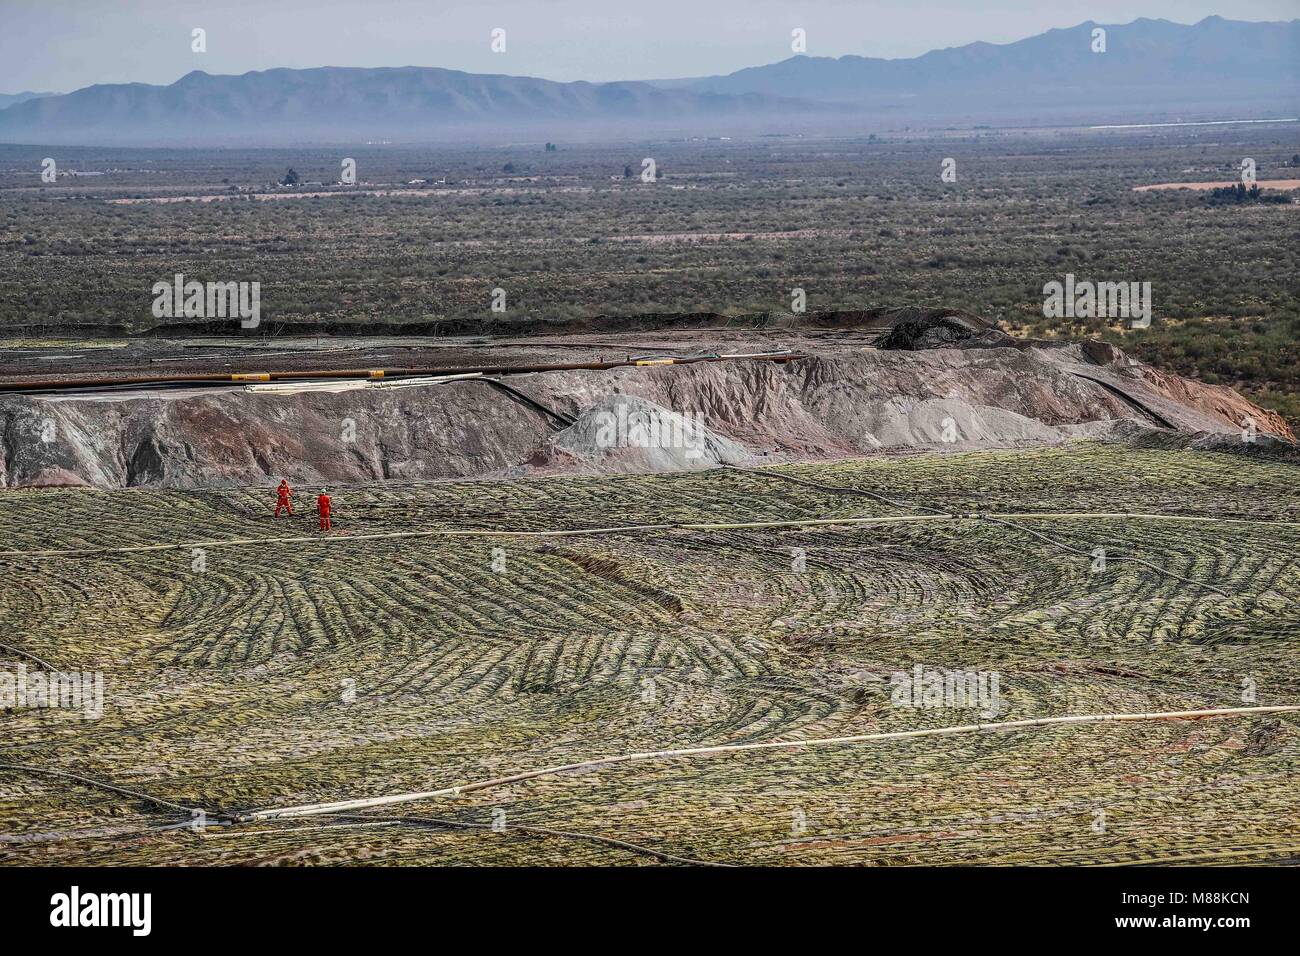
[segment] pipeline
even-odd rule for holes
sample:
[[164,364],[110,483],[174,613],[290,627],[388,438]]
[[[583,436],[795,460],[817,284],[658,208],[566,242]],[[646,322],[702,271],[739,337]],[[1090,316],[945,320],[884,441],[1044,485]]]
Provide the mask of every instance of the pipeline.
[[493,387],[547,417],[553,425],[561,429],[574,424],[575,419],[546,406],[519,390],[496,378],[488,377],[478,372],[431,377],[419,376],[366,380],[353,379],[299,382],[261,382],[245,386],[247,391],[260,394],[285,395],[305,392],[314,393],[336,393],[378,388],[385,389],[438,386],[463,382],[481,382]]
[[1072,370],[1071,374],[1078,378],[1091,382],[1101,387],[1118,398],[1130,407],[1144,415],[1150,420],[1160,427],[1176,431],[1180,430],[1176,424],[1157,412],[1145,403],[1135,398],[1119,387],[1094,376]]
[[[500,833],[521,833],[532,836],[557,837],[594,843],[658,859],[664,862],[695,866],[718,867],[729,867],[733,864],[689,858],[611,837],[584,832],[516,824],[512,823]],[[357,815],[337,814],[338,818],[359,823],[363,821],[368,825],[388,824],[407,825],[440,829],[493,830],[493,824],[458,821],[439,818],[415,817],[375,818]]]
[[459,798],[467,793],[492,789],[545,776],[566,775],[623,763],[721,755],[770,750],[786,750],[900,740],[965,733],[996,732],[1060,725],[1167,720],[1188,720],[1270,713],[1292,713],[1300,711],[1300,705],[1263,706],[1163,712],[1075,715],[854,735],[837,737],[708,746],[622,754],[531,770],[434,790],[266,809],[237,814],[234,822],[247,822],[295,817],[337,814],[354,810],[418,802],[441,797]]
[[245,385],[252,382],[299,381],[318,379],[386,379],[413,376],[440,376],[478,374],[492,376],[561,371],[603,371],[617,368],[691,364],[742,360],[786,363],[806,358],[802,353],[783,352],[718,354],[649,359],[628,357],[622,360],[493,366],[469,366],[380,369],[343,369],[272,371],[233,373],[202,373],[190,372],[159,375],[135,375],[108,377],[35,378],[21,381],[0,383],[0,392],[63,392],[126,387],[185,387],[227,385]]
[[6,763],[0,763],[0,770],[7,770],[28,775],[56,777],[77,782],[92,788],[114,793],[190,816],[197,812],[211,819],[231,819],[229,815],[210,813],[200,808],[188,807],[148,794],[122,787],[112,783],[73,772],[44,767]]
[[15,654],[31,660],[42,666],[46,671],[51,672],[59,670],[55,666],[35,655],[28,652],[4,643],[0,643],[0,652],[7,652]]
[[480,377],[466,378],[460,380],[471,382],[481,382],[489,385],[503,392],[546,416],[554,422],[558,422],[560,427],[564,428],[574,424],[576,419],[554,410],[544,405],[517,389],[495,378],[484,376]]
[[277,395],[286,395],[304,393],[336,393],[372,389],[398,389],[420,387],[439,386],[465,380],[482,378],[481,373],[469,373],[461,375],[449,375],[433,377],[418,376],[366,379],[346,379],[297,381],[258,382],[245,385],[244,390],[251,393]]

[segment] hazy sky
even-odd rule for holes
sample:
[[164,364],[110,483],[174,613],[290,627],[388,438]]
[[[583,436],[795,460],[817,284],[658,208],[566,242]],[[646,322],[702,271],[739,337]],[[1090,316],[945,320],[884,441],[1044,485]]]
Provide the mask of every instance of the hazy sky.
[[[1140,16],[1190,23],[1215,13],[1236,19],[1287,20],[1300,17],[1300,0],[1129,0],[1125,2],[1045,2],[1038,0],[525,0],[204,0],[0,0],[0,93],[33,89],[65,92],[97,82],[170,83],[193,69],[229,74],[276,67],[420,65],[571,80],[647,79],[724,73],[789,57],[791,29],[806,30],[809,55],[905,57],[978,40],[1005,42],[1081,22],[1124,23]],[[207,53],[191,51],[191,30],[198,26],[207,30]],[[498,27],[506,30],[506,52],[492,53],[489,33]]]

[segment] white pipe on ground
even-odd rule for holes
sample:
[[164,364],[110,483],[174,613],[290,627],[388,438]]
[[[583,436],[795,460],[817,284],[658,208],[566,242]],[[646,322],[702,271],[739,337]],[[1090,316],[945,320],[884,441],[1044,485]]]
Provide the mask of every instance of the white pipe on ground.
[[974,724],[916,730],[800,740],[724,745],[625,754],[543,768],[436,790],[267,809],[238,815],[237,822],[317,815],[415,802],[442,797],[458,797],[470,792],[489,789],[534,778],[628,762],[706,756],[765,750],[790,749],[896,740],[974,732],[994,732],[1055,725],[1091,723],[1197,719],[1300,711],[1300,704],[1128,714],[1081,715]]

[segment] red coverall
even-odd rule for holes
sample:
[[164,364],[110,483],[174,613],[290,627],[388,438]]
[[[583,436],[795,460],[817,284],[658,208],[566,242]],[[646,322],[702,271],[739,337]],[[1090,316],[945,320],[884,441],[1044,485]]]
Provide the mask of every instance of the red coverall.
[[275,510],[274,516],[278,517],[282,509],[286,510],[291,517],[293,513],[290,498],[291,490],[286,481],[282,480],[277,489],[277,504]]
[[331,524],[330,519],[331,515],[330,498],[327,494],[323,493],[318,496],[317,502],[318,504],[319,526],[320,531],[326,531],[331,529]]

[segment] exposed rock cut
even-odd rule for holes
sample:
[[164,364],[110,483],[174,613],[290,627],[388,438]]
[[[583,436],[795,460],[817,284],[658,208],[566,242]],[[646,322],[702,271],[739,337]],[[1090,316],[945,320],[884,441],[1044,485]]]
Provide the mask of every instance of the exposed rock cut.
[[[232,389],[119,392],[76,395],[0,395],[0,484],[11,487],[51,485],[201,487],[260,484],[277,480],[336,483],[545,473],[661,471],[708,467],[749,457],[769,461],[828,458],[884,452],[1013,447],[1111,435],[1125,422],[1145,433],[1218,436],[1221,442],[1240,441],[1242,432],[1294,441],[1284,421],[1231,391],[1154,370],[1111,348],[1021,342],[1018,346],[883,350],[841,346],[824,338],[810,344],[805,358],[786,364],[747,360],[594,370],[572,369],[509,376],[509,386],[573,422],[566,429],[544,411],[477,379],[420,387],[271,394]],[[611,443],[601,438],[601,426],[617,428],[621,410],[630,433]],[[637,441],[637,429],[679,434],[678,442]]]

